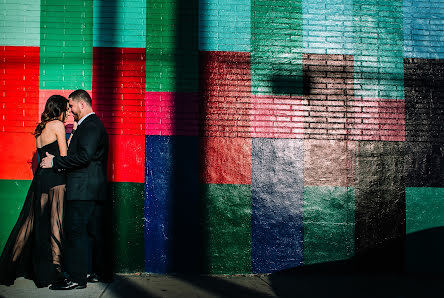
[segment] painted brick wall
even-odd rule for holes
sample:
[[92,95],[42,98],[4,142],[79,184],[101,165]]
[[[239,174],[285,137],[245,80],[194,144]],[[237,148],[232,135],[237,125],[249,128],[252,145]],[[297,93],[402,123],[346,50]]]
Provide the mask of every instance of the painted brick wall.
[[114,261],[117,272],[136,272],[264,273],[311,265],[327,266],[331,262],[345,260],[359,270],[416,271],[442,271],[444,263],[439,257],[443,248],[444,206],[442,198],[444,187],[444,2],[440,0],[296,0],[287,1],[253,0],[76,0],[5,0],[0,3],[0,211],[0,248],[4,244],[16,219],[35,168],[38,164],[32,132],[39,119],[47,98],[53,94],[67,95],[77,88],[91,91],[95,111],[106,125],[111,141],[109,168],[110,191]]

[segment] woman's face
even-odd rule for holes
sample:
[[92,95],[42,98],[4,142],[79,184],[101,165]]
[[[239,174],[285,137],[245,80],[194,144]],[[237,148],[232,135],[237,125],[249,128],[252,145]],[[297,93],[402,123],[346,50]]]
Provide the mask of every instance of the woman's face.
[[59,116],[58,119],[63,122],[65,122],[66,119],[69,115],[69,104],[67,103],[66,111],[62,112]]
[[66,112],[64,112],[60,114],[58,118],[60,121],[65,122],[66,118]]

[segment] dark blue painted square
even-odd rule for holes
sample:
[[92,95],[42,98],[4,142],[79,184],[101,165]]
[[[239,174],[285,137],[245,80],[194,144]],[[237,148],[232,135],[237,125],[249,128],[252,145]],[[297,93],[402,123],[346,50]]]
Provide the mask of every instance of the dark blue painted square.
[[146,136],[145,181],[145,241],[146,271],[157,273],[182,272],[191,272],[200,270],[202,242],[201,238],[199,202],[199,187],[198,170],[199,166],[198,149],[198,138],[181,136]]

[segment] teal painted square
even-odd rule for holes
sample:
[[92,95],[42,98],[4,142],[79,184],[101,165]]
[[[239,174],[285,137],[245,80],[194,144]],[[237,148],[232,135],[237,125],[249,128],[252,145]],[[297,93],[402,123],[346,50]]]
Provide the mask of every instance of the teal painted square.
[[214,274],[251,273],[251,185],[215,184],[202,185],[202,202],[204,250],[204,272]]
[[11,232],[17,221],[19,215],[22,209],[31,181],[25,180],[0,180],[0,247],[0,251],[3,251],[4,246]]
[[438,227],[444,227],[444,188],[432,188],[425,187],[421,188],[406,188],[406,232],[407,234]]
[[2,15],[0,19],[0,45],[5,46],[40,46],[40,0],[5,0],[0,3],[0,11]]
[[358,97],[367,98],[404,99],[403,48],[403,19],[402,0],[387,1],[369,0],[353,0],[353,7],[354,64],[355,78],[355,88],[354,95]]
[[353,36],[350,31],[353,21],[353,0],[329,0],[325,1],[313,0],[302,0],[303,22],[303,45],[304,53],[329,54],[342,54],[353,55]]
[[304,264],[310,264],[335,261],[349,258],[354,255],[355,204],[353,188],[324,186],[320,187],[305,187],[304,194]]
[[404,26],[403,30],[404,34],[404,56],[407,58],[444,59],[444,32],[443,28],[444,22],[444,2],[441,0],[430,0],[426,1],[416,0],[403,0],[404,22]]
[[111,227],[112,231],[113,245],[115,272],[140,272],[144,271],[145,265],[144,230],[144,183],[126,183],[111,183],[110,188],[110,197],[112,200],[113,209],[112,216],[113,226]]
[[132,48],[145,48],[146,44],[146,1],[142,0],[123,0],[113,1],[99,0],[93,2],[93,47],[109,47]]
[[250,52],[250,25],[251,11],[250,0],[227,0],[223,1],[213,0],[199,0],[199,50],[206,51],[227,51]]

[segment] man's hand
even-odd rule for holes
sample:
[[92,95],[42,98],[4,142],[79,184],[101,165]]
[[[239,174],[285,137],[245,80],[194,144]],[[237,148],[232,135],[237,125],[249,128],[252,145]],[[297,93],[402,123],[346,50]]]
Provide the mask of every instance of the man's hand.
[[46,156],[48,157],[43,158],[40,164],[40,167],[45,168],[52,168],[53,164],[53,161],[54,155],[52,155],[47,152],[46,151]]

